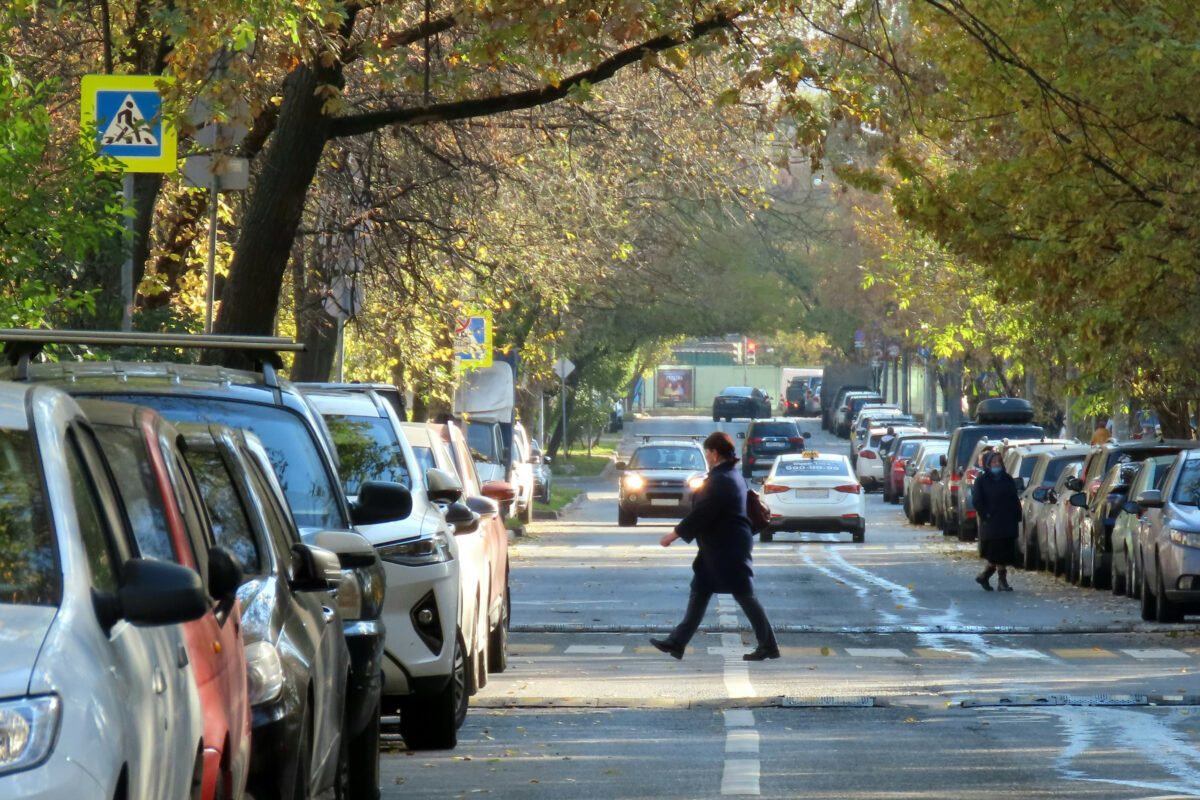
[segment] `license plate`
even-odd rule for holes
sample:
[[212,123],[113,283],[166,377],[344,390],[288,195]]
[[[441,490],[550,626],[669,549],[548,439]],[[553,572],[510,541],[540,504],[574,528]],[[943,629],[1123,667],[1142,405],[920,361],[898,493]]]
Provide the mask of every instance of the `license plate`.
[[810,488],[806,489],[794,489],[797,499],[805,500],[828,499],[829,489]]
[[678,501],[671,499],[652,499],[649,503],[653,506],[674,506],[678,505]]
[[773,442],[769,441],[763,443],[764,449],[782,449],[787,447],[787,443],[783,442]]

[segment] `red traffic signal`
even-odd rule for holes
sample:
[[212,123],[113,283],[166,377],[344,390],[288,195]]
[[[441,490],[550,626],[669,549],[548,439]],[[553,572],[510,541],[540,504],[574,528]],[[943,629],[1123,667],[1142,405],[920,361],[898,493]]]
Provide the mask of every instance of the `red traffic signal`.
[[752,340],[748,340],[746,344],[746,348],[748,353],[755,353],[757,348],[756,342]]

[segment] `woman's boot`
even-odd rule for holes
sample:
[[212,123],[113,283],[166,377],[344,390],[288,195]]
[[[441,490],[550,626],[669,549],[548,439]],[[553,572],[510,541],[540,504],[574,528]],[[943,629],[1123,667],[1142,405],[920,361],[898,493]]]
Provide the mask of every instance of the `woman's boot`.
[[990,565],[987,568],[977,575],[975,579],[982,587],[985,591],[993,591],[993,588],[989,582],[991,575],[995,572],[995,568]]
[[1007,570],[1001,569],[998,573],[998,589],[1001,591],[1009,592],[1013,591],[1011,586],[1007,583]]

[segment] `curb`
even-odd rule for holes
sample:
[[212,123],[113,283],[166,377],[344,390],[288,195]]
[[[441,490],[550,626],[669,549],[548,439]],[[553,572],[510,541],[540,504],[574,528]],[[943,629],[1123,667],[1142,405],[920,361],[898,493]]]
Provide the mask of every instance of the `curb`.
[[[858,634],[919,634],[1030,635],[1065,634],[1074,635],[1097,634],[1159,633],[1191,629],[1184,624],[1139,623],[1128,625],[1091,626],[956,626],[924,625],[835,626],[775,624],[774,628],[777,633]],[[543,633],[611,633],[652,634],[670,632],[675,628],[671,625],[635,624],[602,624],[588,625],[564,623],[542,624],[510,624],[510,633],[536,634]],[[739,632],[747,630],[743,625],[703,625],[698,632]]]
[[533,517],[535,521],[556,521],[560,519],[565,515],[575,510],[587,500],[588,494],[585,490],[580,490],[579,494],[571,501],[558,510],[542,509],[534,509],[534,515]]

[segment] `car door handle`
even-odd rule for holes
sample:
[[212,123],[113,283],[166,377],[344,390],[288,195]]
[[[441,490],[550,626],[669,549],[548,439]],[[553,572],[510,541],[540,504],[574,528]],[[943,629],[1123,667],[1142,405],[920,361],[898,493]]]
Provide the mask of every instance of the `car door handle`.
[[186,647],[184,645],[180,645],[177,650],[177,668],[182,669],[187,667],[189,663],[189,659]]
[[152,684],[154,692],[157,694],[163,694],[167,689],[166,681],[161,668],[156,667],[154,671]]

